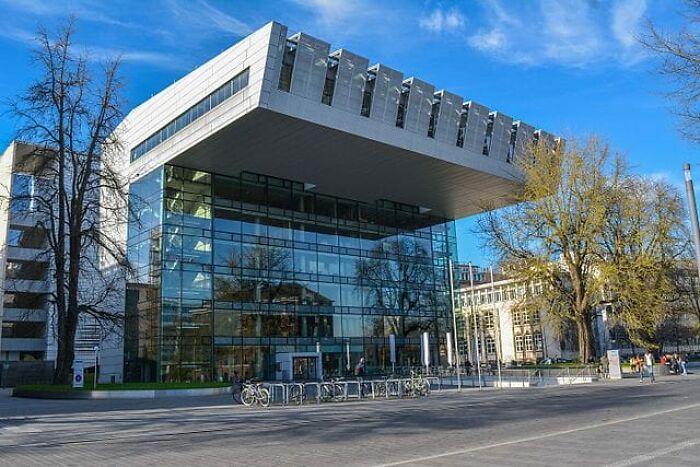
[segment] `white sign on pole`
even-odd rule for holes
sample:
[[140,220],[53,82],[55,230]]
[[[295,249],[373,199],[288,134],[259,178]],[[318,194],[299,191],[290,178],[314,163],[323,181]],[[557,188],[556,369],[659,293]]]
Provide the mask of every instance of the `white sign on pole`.
[[452,333],[447,331],[446,335],[448,364],[452,367],[454,363],[453,358],[453,352]]
[[83,388],[84,384],[84,368],[82,360],[75,360],[73,367],[73,375],[72,388]]
[[396,362],[396,345],[395,336],[394,334],[390,334],[389,338],[390,350],[390,362],[393,364],[397,363]]
[[429,338],[429,336],[428,332],[424,332],[422,335],[422,339],[423,359],[423,364],[427,367],[429,366],[430,362]]
[[607,350],[608,368],[608,374],[610,379],[622,379],[622,372],[619,353],[619,350]]

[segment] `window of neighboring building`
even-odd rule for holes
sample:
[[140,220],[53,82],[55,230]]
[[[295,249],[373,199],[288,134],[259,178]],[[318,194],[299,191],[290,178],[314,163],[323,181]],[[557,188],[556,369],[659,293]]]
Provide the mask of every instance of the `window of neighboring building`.
[[33,211],[34,207],[34,201],[33,197],[34,193],[35,177],[29,174],[17,173],[12,174],[12,183],[10,209],[11,213],[24,213]]
[[530,334],[526,334],[528,335],[525,335],[525,347],[527,351],[531,351],[534,350],[533,337],[534,336]]
[[5,292],[3,296],[3,308],[40,309],[44,307],[46,303],[46,294],[23,292]]
[[495,339],[491,336],[487,336],[486,339],[486,351],[491,354],[496,353],[496,346]]
[[37,261],[28,261],[8,260],[6,264],[6,279],[31,280],[47,280],[48,263]]
[[513,312],[513,324],[516,326],[520,326],[522,321],[522,312],[517,310]]
[[8,230],[8,236],[7,240],[8,246],[12,246],[25,248],[42,249],[46,247],[46,236],[44,231],[38,227],[13,226]]
[[517,335],[519,336],[515,336],[515,346],[516,352],[522,352],[524,347],[523,346],[523,336]]
[[541,333],[537,331],[534,335],[534,340],[535,350],[539,351],[543,350],[543,337]]
[[2,324],[2,338],[43,338],[45,331],[45,323],[41,322],[13,321],[4,321]]
[[484,314],[484,326],[490,329],[494,327],[494,317],[493,312],[489,311],[485,313]]

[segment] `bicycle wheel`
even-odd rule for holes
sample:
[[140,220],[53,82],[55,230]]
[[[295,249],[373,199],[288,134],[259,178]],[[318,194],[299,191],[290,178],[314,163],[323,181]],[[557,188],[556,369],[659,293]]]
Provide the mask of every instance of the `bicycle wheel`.
[[289,391],[289,400],[299,403],[302,403],[305,399],[305,394],[303,390],[300,386],[292,386]]
[[270,393],[268,389],[264,388],[260,388],[257,400],[260,405],[264,407],[269,407],[270,403]]
[[232,395],[233,401],[239,404],[242,403],[241,394],[242,390],[238,387],[233,387],[232,390]]
[[322,384],[320,390],[320,399],[323,401],[328,401],[332,399],[333,397],[332,386],[330,386],[326,384]]
[[[241,401],[246,407],[250,407],[251,406],[255,403],[256,399],[255,391],[251,388],[246,388],[242,390],[241,395]],[[268,397],[269,399],[269,395],[268,393]]]
[[420,395],[423,396],[428,396],[430,393],[430,385],[428,381],[423,381],[420,387]]

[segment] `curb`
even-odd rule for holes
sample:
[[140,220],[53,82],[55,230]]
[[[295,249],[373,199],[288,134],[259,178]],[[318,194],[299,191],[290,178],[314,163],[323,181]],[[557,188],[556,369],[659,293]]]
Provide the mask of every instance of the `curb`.
[[218,387],[216,388],[171,389],[155,390],[116,390],[94,391],[89,390],[83,391],[31,391],[13,390],[12,395],[14,397],[42,399],[94,400],[101,399],[156,399],[168,397],[192,397],[231,394],[231,387]]

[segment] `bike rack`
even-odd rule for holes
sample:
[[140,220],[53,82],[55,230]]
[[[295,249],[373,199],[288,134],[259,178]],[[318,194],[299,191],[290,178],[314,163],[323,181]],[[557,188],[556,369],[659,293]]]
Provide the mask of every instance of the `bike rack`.
[[289,393],[288,389],[288,385],[283,383],[266,383],[266,386],[270,389],[271,401],[274,402],[277,400],[276,393],[277,395],[277,389],[281,389],[282,401],[283,405],[288,405],[289,402],[288,397]]

